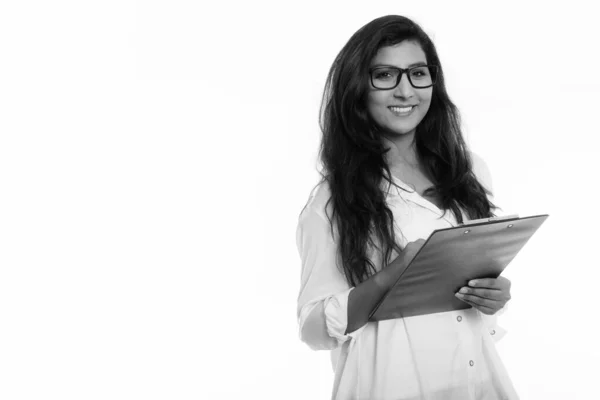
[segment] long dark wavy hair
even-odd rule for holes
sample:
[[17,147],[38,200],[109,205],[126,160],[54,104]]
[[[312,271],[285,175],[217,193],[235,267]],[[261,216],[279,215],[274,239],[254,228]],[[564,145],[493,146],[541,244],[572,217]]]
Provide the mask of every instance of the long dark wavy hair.
[[[332,201],[332,216],[328,217],[333,234],[333,222],[337,224],[339,257],[344,274],[351,285],[355,286],[376,272],[376,268],[367,255],[368,245],[374,246],[383,256],[383,262],[388,263],[393,248],[400,254],[402,250],[395,239],[393,214],[387,205],[380,185],[384,180],[391,185],[398,186],[393,183],[390,170],[385,160],[386,149],[381,139],[382,131],[367,112],[366,101],[369,88],[368,69],[379,48],[410,40],[419,43],[426,56],[428,64],[439,66],[429,110],[415,131],[415,150],[434,184],[425,194],[439,196],[444,211],[452,210],[459,223],[463,222],[461,209],[472,219],[494,216],[491,209],[496,208],[487,198],[488,191],[478,182],[472,170],[472,162],[461,131],[459,111],[450,99],[446,91],[443,72],[434,44],[420,26],[406,17],[390,15],[372,20],[353,35],[335,58],[328,75],[322,99],[319,121],[322,134],[319,158],[322,163],[321,182],[327,182],[331,192],[326,208]],[[372,240],[377,237],[380,247]]]

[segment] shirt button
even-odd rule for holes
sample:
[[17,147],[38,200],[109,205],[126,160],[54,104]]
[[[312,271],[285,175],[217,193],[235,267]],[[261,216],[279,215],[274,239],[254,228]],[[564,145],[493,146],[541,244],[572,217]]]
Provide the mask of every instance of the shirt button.
[[474,364],[473,360],[470,360],[469,363],[470,366],[473,366]]
[[494,335],[495,334],[495,330],[492,330],[491,333],[491,335]]
[[461,322],[460,321],[462,320],[462,316],[457,316],[457,321]]

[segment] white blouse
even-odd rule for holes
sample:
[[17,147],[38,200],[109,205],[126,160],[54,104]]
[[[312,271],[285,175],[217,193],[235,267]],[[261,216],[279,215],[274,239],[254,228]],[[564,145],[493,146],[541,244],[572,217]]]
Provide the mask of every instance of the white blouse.
[[[306,206],[299,217],[296,238],[302,265],[301,284],[297,310],[300,338],[313,350],[330,350],[332,363],[335,374],[332,399],[339,400],[361,399],[378,400],[418,399],[423,400],[513,400],[519,398],[497,353],[495,343],[505,334],[505,330],[496,324],[496,318],[504,309],[492,316],[486,315],[473,308],[369,323],[346,335],[348,295],[353,289],[336,265],[336,244],[331,235],[329,222],[325,214],[325,206],[330,194],[327,183],[321,183],[312,193]],[[457,225],[456,217],[449,211],[444,216],[442,211],[394,176],[395,183],[408,191],[398,190],[386,182],[382,187],[386,195],[386,201],[393,213],[397,239],[402,249],[408,242],[427,238],[433,230]],[[473,170],[479,181],[491,191],[491,180],[487,166],[477,155],[472,154]],[[371,249],[369,256],[378,270],[382,268],[380,255]],[[393,251],[391,259],[399,255]]]

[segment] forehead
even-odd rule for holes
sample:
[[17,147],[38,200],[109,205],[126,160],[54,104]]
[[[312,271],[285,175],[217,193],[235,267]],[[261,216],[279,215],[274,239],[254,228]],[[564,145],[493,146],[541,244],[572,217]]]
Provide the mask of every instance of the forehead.
[[427,62],[425,53],[417,42],[411,41],[404,41],[400,43],[392,46],[386,46],[379,49],[376,55],[371,62],[371,66],[382,64],[385,65],[390,65],[405,68],[412,64],[419,62]]

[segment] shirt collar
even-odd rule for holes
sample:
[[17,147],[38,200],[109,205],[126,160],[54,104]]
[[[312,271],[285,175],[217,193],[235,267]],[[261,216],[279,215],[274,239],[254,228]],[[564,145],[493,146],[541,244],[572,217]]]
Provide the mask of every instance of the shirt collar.
[[418,205],[431,211],[436,215],[445,219],[454,226],[454,218],[450,217],[448,213],[452,214],[449,210],[445,213],[434,204],[422,196],[413,188],[394,175],[392,175],[392,182],[401,188],[399,188],[394,186],[385,179],[382,179],[382,190],[389,196],[394,197],[399,196]]

